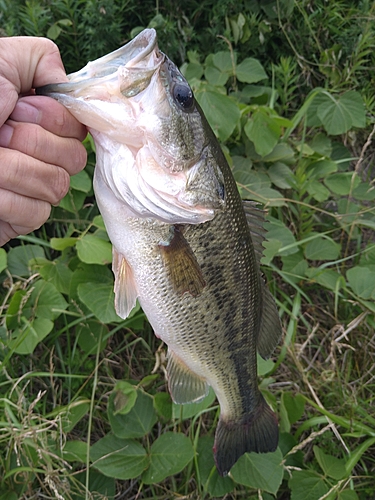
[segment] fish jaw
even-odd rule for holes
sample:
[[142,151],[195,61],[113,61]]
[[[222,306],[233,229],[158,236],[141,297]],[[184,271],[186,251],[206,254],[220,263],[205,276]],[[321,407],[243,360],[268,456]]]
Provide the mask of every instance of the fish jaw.
[[132,135],[139,136],[139,134],[134,134],[134,116],[138,111],[129,99],[143,91],[150,83],[153,76],[158,70],[165,57],[158,49],[156,31],[152,29],[146,29],[125,45],[111,53],[90,62],[82,69],[69,75],[69,82],[50,84],[36,89],[36,94],[49,96],[55,99],[71,111],[74,116],[91,130],[101,131],[122,142],[125,129],[128,143],[132,143]]

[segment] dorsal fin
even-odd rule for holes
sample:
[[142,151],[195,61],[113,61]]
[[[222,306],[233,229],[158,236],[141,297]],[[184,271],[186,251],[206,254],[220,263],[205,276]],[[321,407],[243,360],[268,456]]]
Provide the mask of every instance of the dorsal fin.
[[263,255],[264,248],[262,244],[265,239],[266,235],[266,230],[264,229],[265,217],[265,211],[257,207],[258,203],[253,201],[247,200],[243,200],[243,206],[251,236],[254,247],[255,254],[257,261],[259,267],[260,265],[260,260]]
[[[279,315],[274,298],[271,294],[264,280],[263,276],[261,276],[262,310],[262,314],[260,328],[257,341],[257,349],[260,355],[265,359],[269,357],[279,343],[282,333]],[[243,206],[250,231],[258,266],[260,266],[260,261],[263,255],[264,248],[262,244],[266,237],[266,230],[264,229],[265,217],[265,211],[257,207],[258,203],[244,199]]]

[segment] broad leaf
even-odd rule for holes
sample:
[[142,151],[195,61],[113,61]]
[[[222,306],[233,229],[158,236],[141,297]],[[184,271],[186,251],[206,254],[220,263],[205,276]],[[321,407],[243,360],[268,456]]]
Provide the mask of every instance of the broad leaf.
[[365,111],[363,101],[359,93],[353,91],[349,91],[341,96],[324,94],[323,102],[320,103],[317,109],[317,115],[328,134],[337,135],[345,133],[354,126],[363,128],[366,124]]
[[62,294],[58,291],[54,285],[41,279],[33,285],[33,290],[28,301],[24,309],[25,315],[31,315],[45,318],[51,320],[55,320],[68,306],[68,305]]
[[274,494],[278,491],[282,481],[284,473],[284,469],[281,463],[283,458],[282,454],[279,448],[275,452],[271,453],[258,454],[256,453],[245,453],[231,469],[231,476],[236,482],[255,489],[260,489],[268,492]]
[[79,284],[77,289],[79,298],[95,315],[98,319],[104,323],[117,322],[121,320],[116,313],[114,307],[114,298],[113,285],[104,283],[103,284],[93,283],[83,283]]
[[206,91],[196,93],[196,97],[210,125],[221,141],[225,141],[231,135],[240,119],[240,110],[232,99],[225,95],[221,94],[218,92],[213,92],[209,90],[204,90]]
[[11,274],[17,276],[29,276],[31,273],[31,267],[29,264],[30,261],[37,258],[45,258],[44,250],[41,246],[35,245],[22,245],[17,247],[11,248],[8,253],[8,268]]
[[244,128],[246,135],[254,144],[255,150],[260,156],[264,157],[271,153],[275,147],[281,135],[281,128],[267,108],[259,107],[253,114],[246,124]]
[[100,238],[92,234],[86,234],[84,237],[78,240],[76,245],[78,256],[82,262],[89,264],[100,264],[102,265],[110,263],[112,260],[112,247],[111,243]]
[[199,478],[203,489],[213,497],[222,497],[233,490],[235,485],[233,481],[229,476],[223,477],[219,475],[214,462],[213,452],[214,438],[213,436],[204,436],[199,438],[197,449],[197,461],[199,472]]
[[112,434],[108,434],[93,445],[90,450],[90,458],[94,467],[99,470],[105,475],[111,477],[122,480],[131,479],[137,477],[147,468],[149,461],[146,451],[138,442],[130,439],[120,439]]
[[85,170],[82,170],[82,171],[76,174],[70,178],[70,186],[74,189],[88,194],[91,189],[92,185],[91,179]]
[[115,393],[110,396],[108,407],[108,414],[109,420],[112,430],[117,437],[122,438],[139,438],[144,436],[150,432],[157,420],[157,416],[153,404],[153,398],[139,389],[135,403],[129,412],[125,414],[118,413],[115,404]]
[[260,62],[256,59],[252,58],[245,58],[236,68],[236,76],[239,81],[247,83],[256,83],[267,78],[267,75],[263,67]]
[[321,468],[326,475],[334,479],[339,480],[343,479],[347,474],[345,466],[345,461],[343,460],[327,454],[322,451],[318,446],[314,446],[313,449],[316,458]]
[[145,484],[157,483],[163,480],[167,477],[178,473],[194,458],[194,450],[190,439],[180,433],[168,432],[163,434],[155,441],[151,447],[150,458],[150,465],[146,472],[143,474],[142,479]]
[[328,492],[328,488],[323,479],[319,474],[311,470],[293,471],[292,477],[289,481],[289,486],[291,489],[291,500],[319,500]]
[[6,251],[2,248],[0,248],[0,274],[5,268],[6,270],[7,264],[7,255]]
[[36,317],[33,321],[27,323],[23,329],[15,332],[16,338],[10,342],[9,347],[14,350],[17,354],[31,354],[39,343],[53,330],[54,323],[48,319]]
[[362,298],[366,300],[371,299],[375,299],[375,271],[368,269],[370,268],[357,266],[348,270],[346,274],[349,284],[355,294]]
[[324,237],[317,235],[317,237],[307,243],[305,249],[305,257],[310,260],[334,260],[338,258],[340,254],[341,249],[341,245],[328,237]]

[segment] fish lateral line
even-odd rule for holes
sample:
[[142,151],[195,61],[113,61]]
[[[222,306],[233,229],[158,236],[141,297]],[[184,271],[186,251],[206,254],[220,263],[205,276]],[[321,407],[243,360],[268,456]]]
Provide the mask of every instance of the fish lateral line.
[[169,240],[159,242],[158,247],[160,251],[164,266],[174,291],[181,296],[188,293],[195,298],[199,296],[203,291],[206,285],[201,268],[192,249],[183,234],[186,229],[184,225],[177,224],[170,226],[170,231]]

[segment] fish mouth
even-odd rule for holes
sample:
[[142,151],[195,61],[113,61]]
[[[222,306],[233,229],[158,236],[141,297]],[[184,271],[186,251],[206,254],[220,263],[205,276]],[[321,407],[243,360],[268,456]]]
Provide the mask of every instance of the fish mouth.
[[126,97],[132,97],[146,88],[155,72],[166,57],[158,49],[156,32],[153,28],[143,30],[139,35],[120,48],[94,61],[90,61],[87,65],[80,70],[68,75],[69,82],[50,84],[36,89],[36,94],[53,97],[69,108],[70,99],[82,98],[86,101],[97,99],[110,102],[120,89],[121,94]]

